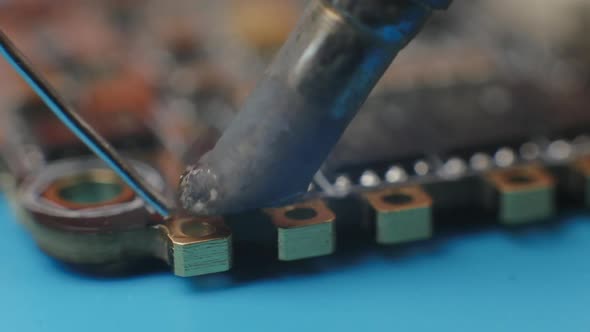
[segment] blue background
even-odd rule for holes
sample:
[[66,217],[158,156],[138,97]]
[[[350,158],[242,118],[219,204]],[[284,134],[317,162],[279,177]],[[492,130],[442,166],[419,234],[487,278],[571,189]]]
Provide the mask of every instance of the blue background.
[[525,231],[511,232],[499,227],[490,227],[468,234],[452,233],[405,250],[403,255],[386,254],[381,250],[369,250],[353,259],[341,256],[311,260],[305,266],[314,272],[300,273],[301,265],[288,265],[284,272],[266,277],[236,280],[230,273],[194,279],[182,279],[165,272],[158,272],[121,278],[97,278],[71,271],[42,254],[12,214],[5,200],[0,199],[0,224],[2,261],[0,267],[0,331],[202,331],[219,330],[345,331],[590,331],[590,217],[582,212],[561,217],[559,223],[530,227]]

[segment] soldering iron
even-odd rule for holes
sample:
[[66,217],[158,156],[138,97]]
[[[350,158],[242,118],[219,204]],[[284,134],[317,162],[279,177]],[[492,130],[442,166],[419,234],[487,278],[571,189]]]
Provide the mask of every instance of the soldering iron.
[[[180,205],[193,215],[218,215],[290,203],[305,193],[310,181],[389,65],[401,49],[411,41],[434,11],[447,8],[453,0],[317,0],[310,2],[298,24],[241,110],[214,147],[195,165],[188,167],[181,180],[178,196]],[[96,154],[106,162],[151,208],[164,217],[169,217],[173,212],[172,205],[146,184],[117,152],[76,114],[32,68],[4,33],[0,33],[0,52],[57,116]]]

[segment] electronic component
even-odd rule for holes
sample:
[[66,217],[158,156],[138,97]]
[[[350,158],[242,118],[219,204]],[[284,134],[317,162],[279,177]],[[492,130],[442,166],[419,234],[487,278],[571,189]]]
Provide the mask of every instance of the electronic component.
[[320,199],[307,202],[288,206],[280,208],[274,208],[266,209],[266,211],[271,217],[273,224],[277,230],[278,259],[286,261],[302,259],[331,254],[335,248],[335,220],[336,216]]
[[374,219],[375,237],[377,243],[382,244],[396,244],[427,239],[431,237],[432,233],[432,198],[418,186],[407,186],[409,187],[393,188],[367,193],[364,195],[377,216],[371,217]]
[[522,223],[545,219],[551,217],[555,211],[555,182],[552,176],[547,172],[541,168],[532,165],[530,166],[513,168],[506,170],[493,171],[487,174],[486,179],[492,188],[494,198],[492,203],[496,208],[498,212],[498,218],[501,222],[509,224]]
[[[143,202],[118,177],[115,173],[97,159],[74,159],[62,161],[49,165],[33,178],[23,184],[18,195],[18,200],[22,206],[21,217],[39,245],[45,252],[65,262],[90,267],[97,266],[123,269],[137,261],[151,257],[162,259],[171,265],[175,274],[182,276],[191,276],[228,270],[231,265],[231,233],[219,218],[196,218],[190,217],[167,220],[156,218],[147,211]],[[143,164],[133,163],[139,174],[155,188],[160,191],[164,190],[164,182],[158,172]]]
[[[80,145],[34,96],[24,91],[9,74],[0,77],[1,156],[14,179],[18,194],[11,194],[22,211],[21,219],[45,253],[65,262],[100,272],[118,271],[139,266],[158,266],[162,260],[179,276],[201,275],[251,266],[253,261],[299,261],[376,243],[393,250],[416,241],[425,241],[443,232],[468,230],[476,223],[499,223],[506,227],[526,227],[571,207],[590,207],[590,126],[588,72],[590,61],[582,28],[562,38],[551,36],[551,51],[530,37],[536,31],[498,17],[497,1],[485,0],[476,2],[458,2],[428,23],[416,40],[401,53],[365,103],[299,201],[289,205],[232,215],[192,218],[181,215],[169,220],[150,214],[141,201],[100,161],[86,158],[89,151]],[[126,158],[132,157],[138,172],[170,202],[182,171],[212,148],[235,116],[276,45],[278,34],[266,34],[263,28],[249,26],[253,20],[263,24],[264,15],[242,18],[219,15],[234,3],[216,1],[211,14],[186,9],[200,1],[190,0],[182,5],[150,1],[130,11],[115,4],[92,3],[93,10],[48,10],[44,18],[32,14],[17,21],[0,19],[57,90]],[[82,31],[95,45],[69,39],[79,21],[89,21],[88,31]],[[302,3],[294,0],[285,15],[298,16]],[[228,29],[248,29],[237,37],[225,38]],[[579,7],[580,27],[584,26],[583,10]],[[257,15],[254,6],[243,15]],[[277,168],[287,180],[291,173]],[[91,47],[102,54],[83,50]]]

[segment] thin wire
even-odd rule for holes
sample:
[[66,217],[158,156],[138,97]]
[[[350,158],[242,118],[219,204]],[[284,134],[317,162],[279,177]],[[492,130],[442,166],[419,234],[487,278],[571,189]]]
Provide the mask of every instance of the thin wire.
[[22,54],[0,29],[0,53],[15,70],[38,95],[53,113],[85,144],[99,157],[110,166],[135,193],[164,218],[169,218],[172,209],[168,202],[156,191],[143,180],[135,171],[110,145],[107,141],[103,138],[87,123],[66,104],[62,100],[52,87],[35,72]]

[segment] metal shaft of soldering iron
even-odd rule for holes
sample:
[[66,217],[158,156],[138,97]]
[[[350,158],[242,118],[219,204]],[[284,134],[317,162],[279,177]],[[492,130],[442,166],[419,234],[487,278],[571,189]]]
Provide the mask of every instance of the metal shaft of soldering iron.
[[60,120],[99,157],[107,163],[134,191],[140,197],[159,214],[166,219],[171,213],[171,207],[165,199],[139,176],[129,164],[97,133],[59,97],[58,93],[35,71],[22,54],[2,31],[0,31],[0,53]]
[[202,157],[197,164],[189,167],[181,179],[179,199],[184,208],[196,214],[224,214],[288,203],[305,193],[312,178],[395,56],[419,31],[435,9],[447,9],[452,0],[326,0],[310,2],[298,24],[241,110],[212,150]]

